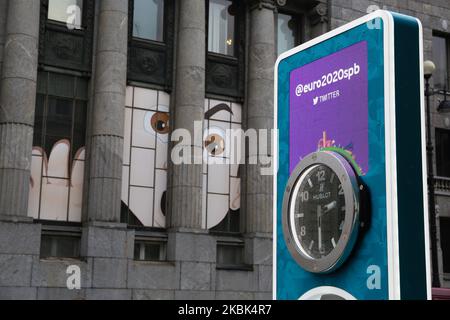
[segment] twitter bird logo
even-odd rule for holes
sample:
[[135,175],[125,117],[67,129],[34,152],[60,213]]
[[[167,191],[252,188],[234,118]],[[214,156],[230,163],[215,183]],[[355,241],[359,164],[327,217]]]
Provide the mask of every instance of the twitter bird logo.
[[313,103],[315,107],[318,103],[319,99],[319,98],[320,97],[316,97],[314,98],[313,99]]

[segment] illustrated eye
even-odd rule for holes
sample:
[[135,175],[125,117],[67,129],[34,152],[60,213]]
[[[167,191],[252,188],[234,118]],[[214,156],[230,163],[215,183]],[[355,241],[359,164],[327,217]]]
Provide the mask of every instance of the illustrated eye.
[[205,142],[205,147],[208,153],[213,156],[217,156],[222,154],[225,150],[225,144],[224,140],[220,135],[215,133],[211,133],[206,137]]
[[155,113],[154,113],[150,120],[151,125],[153,129],[156,133],[163,134],[168,134],[169,132],[169,116],[167,113],[157,112]]

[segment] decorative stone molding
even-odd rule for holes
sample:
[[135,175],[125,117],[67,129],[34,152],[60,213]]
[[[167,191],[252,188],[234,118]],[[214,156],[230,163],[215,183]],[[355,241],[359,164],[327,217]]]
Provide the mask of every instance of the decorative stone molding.
[[312,9],[308,14],[308,16],[310,23],[311,27],[317,26],[319,24],[328,23],[328,8],[327,4],[323,3],[320,3]]
[[434,182],[435,191],[437,195],[439,195],[450,196],[450,178],[442,177],[435,177]]
[[276,5],[274,0],[248,0],[248,2],[249,10],[252,11],[256,9],[262,10],[263,8],[271,10],[276,10]]

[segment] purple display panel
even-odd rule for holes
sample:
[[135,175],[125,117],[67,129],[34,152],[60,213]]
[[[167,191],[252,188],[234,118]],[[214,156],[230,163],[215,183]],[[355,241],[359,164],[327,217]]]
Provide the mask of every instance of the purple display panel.
[[363,41],[323,58],[292,71],[290,75],[290,174],[302,158],[311,153],[326,148],[336,148],[347,151],[354,159],[362,174],[368,173],[368,66],[367,43]]

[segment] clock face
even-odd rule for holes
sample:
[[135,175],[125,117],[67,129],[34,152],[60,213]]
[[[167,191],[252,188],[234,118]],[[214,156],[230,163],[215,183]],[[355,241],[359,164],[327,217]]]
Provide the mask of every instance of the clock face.
[[348,160],[338,153],[331,151],[319,151],[306,156],[293,170],[286,186],[283,202],[282,214],[283,232],[288,250],[299,265],[309,272],[318,273],[326,273],[331,272],[338,268],[349,256],[357,239],[359,226],[360,188],[356,174]]
[[291,199],[290,214],[292,220],[293,235],[297,238],[303,253],[313,258],[318,259],[328,255],[337,245],[341,236],[345,220],[346,205],[343,186],[337,174],[329,167],[322,164],[312,166],[303,172],[299,178],[294,188]]

